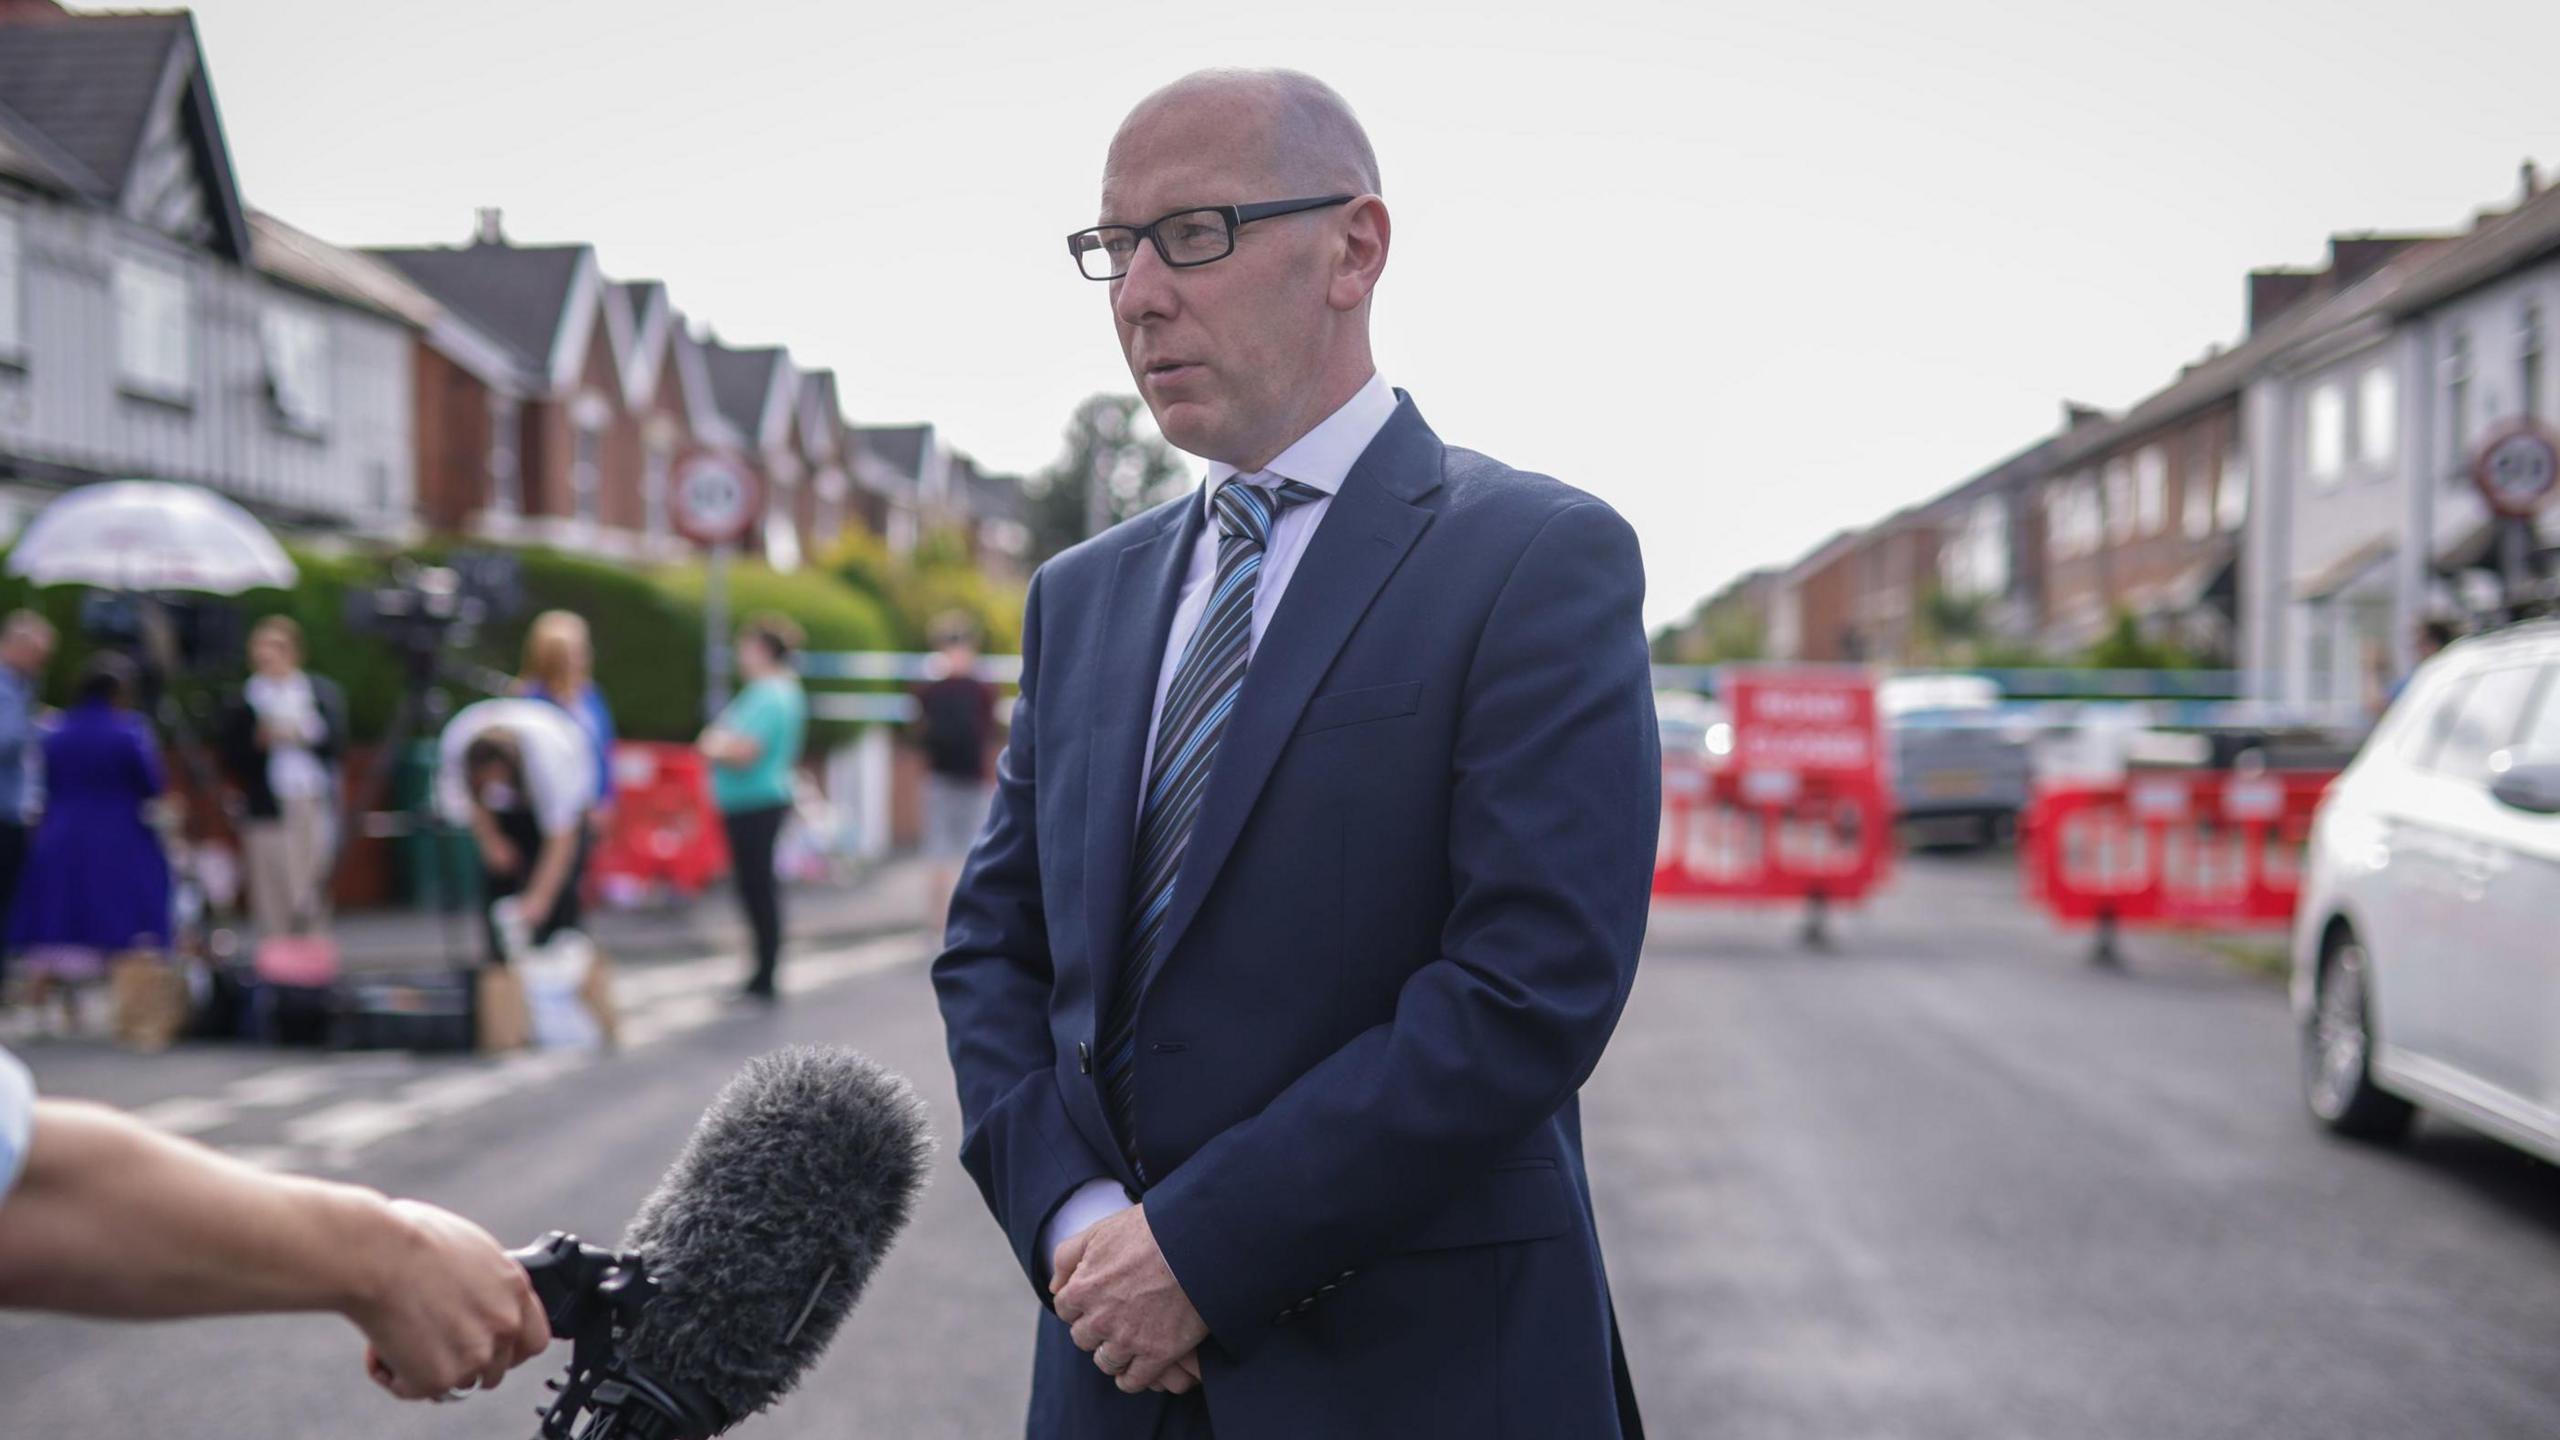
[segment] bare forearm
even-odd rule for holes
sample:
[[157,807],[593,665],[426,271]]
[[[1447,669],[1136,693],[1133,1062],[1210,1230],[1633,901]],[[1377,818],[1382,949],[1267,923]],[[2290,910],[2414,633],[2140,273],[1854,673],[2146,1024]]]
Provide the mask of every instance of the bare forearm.
[[393,1222],[382,1196],[353,1186],[268,1174],[99,1107],[72,1102],[39,1102],[26,1171],[0,1212],[0,1304],[103,1317],[142,1318],[268,1311],[353,1311],[365,1302]]

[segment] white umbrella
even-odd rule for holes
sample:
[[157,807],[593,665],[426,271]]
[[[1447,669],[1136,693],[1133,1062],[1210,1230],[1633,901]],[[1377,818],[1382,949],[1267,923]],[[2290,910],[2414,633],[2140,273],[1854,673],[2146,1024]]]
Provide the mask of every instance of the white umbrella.
[[123,480],[84,485],[52,501],[21,534],[8,559],[8,570],[39,585],[78,584],[128,591],[192,591],[231,595],[260,587],[288,588],[296,581],[296,568],[266,529],[240,505],[200,487],[170,482]]

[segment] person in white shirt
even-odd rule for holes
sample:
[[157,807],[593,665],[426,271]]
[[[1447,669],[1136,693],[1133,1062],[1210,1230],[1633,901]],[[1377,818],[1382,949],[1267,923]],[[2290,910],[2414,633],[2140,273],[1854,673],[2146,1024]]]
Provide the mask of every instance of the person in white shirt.
[[247,642],[252,672],[224,718],[221,753],[245,812],[241,825],[251,918],[260,938],[318,933],[326,919],[328,873],[333,852],[337,781],[335,768],[345,731],[344,701],[337,685],[304,671],[302,630],[290,617],[275,615],[259,621]]
[[100,1318],[139,1319],[305,1311],[342,1313],[367,1340],[366,1367],[377,1384],[403,1399],[444,1398],[465,1387],[495,1387],[510,1369],[544,1350],[551,1339],[547,1321],[522,1267],[480,1226],[436,1207],[336,1182],[269,1174],[99,1105],[38,1098],[24,1065],[0,1049],[0,1306]]
[[493,903],[488,935],[491,960],[502,964],[512,946],[498,923],[499,901],[513,900],[530,945],[541,946],[560,930],[579,927],[579,884],[586,857],[589,813],[595,803],[595,766],[587,735],[574,719],[547,701],[506,697],[480,702],[458,712],[441,736],[437,789],[438,810],[449,822],[469,826],[483,863],[484,895]]

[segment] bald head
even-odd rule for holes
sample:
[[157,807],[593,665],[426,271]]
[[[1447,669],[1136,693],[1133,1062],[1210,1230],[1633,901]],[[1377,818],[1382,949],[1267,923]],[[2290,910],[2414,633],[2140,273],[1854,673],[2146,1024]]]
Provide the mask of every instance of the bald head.
[[[1350,107],[1327,85],[1297,72],[1224,70],[1188,75],[1141,100],[1113,136],[1104,171],[1098,218],[1104,226],[1143,227],[1152,244],[1129,237],[1128,261],[1109,283],[1113,318],[1130,371],[1165,437],[1191,454],[1257,470],[1361,389],[1373,374],[1367,320],[1391,236],[1374,153]],[[1167,245],[1168,223],[1193,252],[1177,256]]]
[[1277,69],[1210,69],[1186,75],[1150,94],[1133,108],[1114,139],[1106,166],[1106,183],[1136,156],[1127,153],[1178,134],[1259,169],[1266,179],[1290,195],[1382,194],[1378,163],[1372,145],[1347,101],[1326,83],[1301,72]]

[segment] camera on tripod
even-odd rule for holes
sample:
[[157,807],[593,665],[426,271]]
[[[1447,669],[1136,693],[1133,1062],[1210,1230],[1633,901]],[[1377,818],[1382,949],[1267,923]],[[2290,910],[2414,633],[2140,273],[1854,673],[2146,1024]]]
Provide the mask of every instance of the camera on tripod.
[[215,673],[235,662],[244,636],[238,607],[209,597],[145,596],[123,591],[89,590],[81,596],[79,627],[96,646],[127,655],[139,664],[147,682],[155,685],[165,677]]
[[349,629],[386,640],[405,660],[412,685],[427,686],[437,678],[442,657],[471,645],[481,624],[512,617],[523,605],[520,568],[514,556],[490,552],[456,552],[443,565],[427,566],[404,558],[393,563],[391,584],[348,593],[344,613]]

